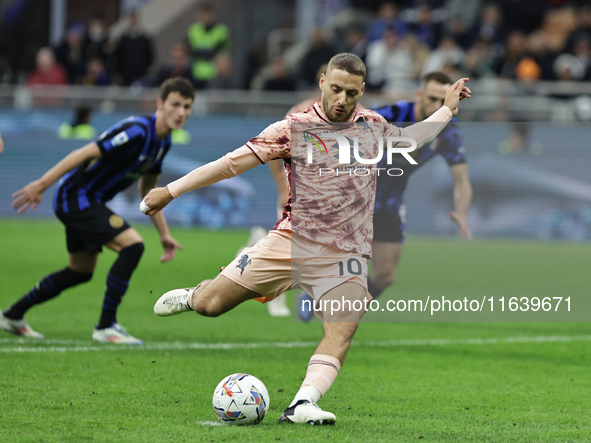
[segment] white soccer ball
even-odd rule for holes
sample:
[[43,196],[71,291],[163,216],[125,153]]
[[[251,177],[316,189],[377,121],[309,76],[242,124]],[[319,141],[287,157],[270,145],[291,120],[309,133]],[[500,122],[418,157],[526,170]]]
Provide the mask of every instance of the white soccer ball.
[[251,375],[243,373],[237,373],[225,377],[217,386],[214,391],[212,401],[214,410],[218,418],[224,423],[232,425],[252,425],[260,423],[265,416],[269,408],[269,397],[268,392],[264,384],[257,378]]

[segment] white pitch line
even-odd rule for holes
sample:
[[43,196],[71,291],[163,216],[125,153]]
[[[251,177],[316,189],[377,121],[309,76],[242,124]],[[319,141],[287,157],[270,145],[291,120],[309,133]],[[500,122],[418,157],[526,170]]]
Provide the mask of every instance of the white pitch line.
[[[143,345],[115,345],[107,344],[101,345],[88,341],[66,340],[41,340],[18,338],[0,339],[0,349],[0,353],[28,353],[51,352],[91,352],[114,351],[164,351],[187,350],[223,350],[246,349],[281,348],[304,348],[317,346],[319,342],[268,342],[246,343],[187,343],[175,342],[147,343]],[[440,346],[463,345],[489,345],[523,343],[549,343],[560,342],[567,343],[572,342],[591,341],[591,335],[582,335],[578,336],[524,336],[497,338],[440,339],[428,339],[377,341],[363,341],[353,342],[351,346],[360,347],[388,347],[411,346]],[[1,346],[2,344],[18,346]],[[36,346],[42,344],[46,346]]]

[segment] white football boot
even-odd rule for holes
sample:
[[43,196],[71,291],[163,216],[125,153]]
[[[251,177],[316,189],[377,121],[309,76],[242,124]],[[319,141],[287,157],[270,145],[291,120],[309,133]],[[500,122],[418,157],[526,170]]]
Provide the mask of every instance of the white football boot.
[[188,303],[188,298],[195,288],[185,288],[183,289],[176,289],[167,292],[158,299],[154,306],[154,313],[159,316],[168,316],[175,315],[192,310]]
[[110,327],[102,329],[94,329],[92,336],[93,340],[98,342],[115,344],[134,345],[139,345],[143,344],[143,341],[128,334],[124,327],[117,323],[113,323]]
[[299,400],[296,404],[284,410],[279,419],[279,423],[306,423],[312,425],[333,425],[336,421],[336,416],[330,412],[324,411],[319,407],[317,405],[306,400]]
[[11,319],[4,316],[4,312],[0,311],[0,329],[11,333],[17,335],[21,335],[21,336],[39,339],[43,339],[44,337],[41,333],[34,331],[30,326],[24,319],[16,320]]

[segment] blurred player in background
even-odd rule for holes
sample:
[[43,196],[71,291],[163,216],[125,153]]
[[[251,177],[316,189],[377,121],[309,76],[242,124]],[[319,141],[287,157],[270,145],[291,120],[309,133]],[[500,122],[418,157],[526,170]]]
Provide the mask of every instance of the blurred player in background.
[[[171,146],[171,131],[182,127],[190,114],[194,96],[193,86],[187,80],[176,78],[163,83],[155,114],[151,116],[132,116],[113,125],[96,140],[69,154],[41,177],[13,194],[13,207],[21,214],[28,208],[34,210],[40,203],[45,190],[61,177],[54,196],[53,207],[55,214],[65,226],[69,261],[67,267],[47,275],[10,308],[0,313],[0,329],[19,335],[43,339],[43,335],[33,330],[22,317],[30,308],[54,298],[64,290],[90,280],[104,245],[119,254],[109,272],[100,319],[91,336],[97,342],[125,344],[142,344],[141,340],[129,335],[116,319],[117,309],[128,287],[130,279],[144,251],[143,239],[128,223],[104,205],[108,201],[139,179],[138,188],[143,198],[157,183],[164,158]],[[150,218],[159,233],[164,252],[161,258],[163,262],[170,261],[181,246],[170,234],[164,215],[160,212]]]
[[[471,241],[472,235],[467,222],[467,213],[471,202],[472,192],[466,161],[462,135],[454,119],[444,128],[435,141],[416,150],[411,154],[418,164],[412,165],[404,164],[404,175],[396,177],[381,173],[377,180],[377,186],[374,217],[374,234],[372,250],[372,263],[368,285],[370,293],[375,299],[390,285],[395,281],[397,268],[402,251],[406,212],[403,197],[410,175],[436,155],[441,155],[449,166],[454,185],[453,197],[454,203],[454,211],[450,212],[450,217],[459,227],[460,235]],[[452,84],[451,78],[441,72],[434,72],[425,75],[422,79],[421,86],[416,92],[416,102],[400,101],[392,105],[380,107],[374,110],[391,123],[400,124],[411,124],[429,117],[443,106],[447,90]],[[384,167],[383,161],[378,167]]]
[[[287,119],[273,124],[241,147],[219,159],[201,167],[163,188],[155,188],[142,200],[141,208],[144,213],[154,215],[181,194],[230,178],[276,158],[284,159],[290,178],[298,189],[296,204],[298,217],[297,230],[292,233],[291,197],[282,218],[268,235],[233,261],[213,280],[204,280],[195,287],[169,291],[156,302],[154,310],[157,315],[168,316],[193,310],[202,316],[216,317],[251,299],[272,299],[296,284],[304,286],[317,302],[319,316],[323,318],[324,335],[309,363],[306,377],[293,401],[280,417],[280,422],[294,423],[333,424],[337,418],[333,414],[322,410],[316,404],[336,379],[364,310],[342,309],[335,312],[327,307],[326,301],[350,300],[351,304],[371,300],[367,288],[367,257],[371,255],[372,220],[375,192],[375,175],[360,178],[354,174],[324,177],[316,175],[316,168],[307,168],[298,156],[292,157],[292,123],[302,123],[308,126],[327,128],[334,122],[360,122],[348,127],[356,135],[363,136],[369,142],[364,146],[374,159],[379,147],[379,136],[411,136],[419,145],[435,137],[457,111],[459,99],[471,96],[462,79],[448,89],[444,106],[425,122],[403,129],[384,124],[384,118],[372,111],[354,109],[364,91],[365,65],[356,55],[343,53],[333,57],[320,81],[322,99],[304,112],[290,115]],[[314,257],[313,265],[305,261],[300,268],[298,260],[292,261],[292,247],[307,251],[307,257]],[[329,155],[317,158],[319,167],[336,164],[337,160]],[[357,263],[358,268],[345,270],[342,262]],[[297,164],[297,174],[292,176],[293,164]],[[293,270],[300,276],[292,279]],[[374,132],[371,121],[379,128]]]
[[4,146],[4,144],[0,133],[0,154],[2,154]]

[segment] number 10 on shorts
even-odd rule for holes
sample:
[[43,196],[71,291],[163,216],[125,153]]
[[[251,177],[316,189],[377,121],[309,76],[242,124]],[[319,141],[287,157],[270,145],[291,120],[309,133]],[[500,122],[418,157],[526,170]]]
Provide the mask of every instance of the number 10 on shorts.
[[358,259],[354,258],[350,258],[345,262],[345,260],[338,262],[339,270],[339,276],[344,276],[345,272],[350,275],[362,275],[362,267],[361,263]]

